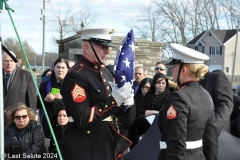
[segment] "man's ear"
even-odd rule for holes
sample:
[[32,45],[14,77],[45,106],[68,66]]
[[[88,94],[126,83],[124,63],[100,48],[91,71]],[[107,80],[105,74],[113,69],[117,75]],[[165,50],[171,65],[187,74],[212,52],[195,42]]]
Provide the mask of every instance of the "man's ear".
[[83,45],[83,49],[86,53],[90,53],[89,52],[88,49],[89,51],[89,46],[86,44]]
[[186,75],[188,71],[186,67],[184,66],[183,66],[181,71],[182,73],[182,75]]

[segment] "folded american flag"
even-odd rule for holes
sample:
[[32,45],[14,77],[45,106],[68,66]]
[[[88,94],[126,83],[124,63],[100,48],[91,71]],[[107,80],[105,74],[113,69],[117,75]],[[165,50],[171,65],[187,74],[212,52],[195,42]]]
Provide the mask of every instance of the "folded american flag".
[[135,53],[134,36],[133,30],[130,30],[122,43],[122,44],[120,47],[114,63],[114,71],[115,83],[116,83],[118,88],[122,87],[123,86],[125,82],[129,82],[132,84],[133,84],[134,66]]

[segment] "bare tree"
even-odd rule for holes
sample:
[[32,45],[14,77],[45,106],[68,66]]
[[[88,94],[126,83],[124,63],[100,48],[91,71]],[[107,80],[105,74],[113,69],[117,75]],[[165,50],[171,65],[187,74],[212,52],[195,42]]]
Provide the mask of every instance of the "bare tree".
[[[236,29],[236,27],[240,18],[240,0],[201,0],[203,1],[195,0],[181,0],[177,1],[173,0],[155,0],[147,6],[143,6],[140,10],[140,15],[129,23],[132,28],[136,30],[135,34],[139,35],[143,38],[148,39],[155,40],[165,44],[166,47],[163,50],[163,55],[167,57],[167,56],[171,55],[171,51],[167,50],[170,43],[180,43],[184,45],[190,40],[197,36],[202,32],[211,29],[219,30],[228,28],[229,29]],[[156,19],[156,23],[154,26],[154,21],[152,21]],[[154,28],[156,28],[156,32],[154,32]],[[155,36],[153,39],[153,35]]]
[[49,21],[51,22],[50,25],[52,31],[55,31],[59,34],[57,35],[53,35],[53,42],[56,43],[56,40],[61,40],[68,37],[75,35],[77,31],[83,28],[84,27],[90,27],[97,22],[98,15],[93,9],[93,8],[86,6],[85,6],[76,12],[72,11],[72,9],[73,8],[69,7],[63,11],[60,8],[51,10],[52,13],[54,18],[51,20]]
[[[9,49],[9,50],[14,52],[16,55],[17,59],[21,59],[21,66],[26,66],[26,61],[23,53],[18,40],[16,39],[11,38],[7,38],[7,39],[3,41],[4,46]],[[27,57],[29,61],[30,65],[34,65],[36,52],[34,50],[27,42],[28,41],[23,41],[22,44],[27,55]]]
[[205,27],[202,23],[202,16],[206,10],[207,4],[208,4],[206,0],[198,1],[200,0],[188,0],[187,3],[189,4],[188,13],[187,13],[189,18],[191,22],[187,28],[190,32],[192,32],[193,37],[195,37],[200,33],[205,30],[206,30],[206,25]]
[[227,25],[228,29],[235,29],[238,23],[238,21],[240,18],[240,0],[222,0],[221,3],[221,8],[223,12],[226,23],[225,24]]
[[74,36],[76,33],[76,32],[83,28],[88,28],[92,26],[94,24],[98,22],[98,19],[99,15],[94,11],[93,7],[90,7],[86,5],[77,12],[73,14],[69,17],[69,20],[71,23],[70,27],[73,34]]
[[186,29],[187,29],[188,23],[189,23],[188,14],[188,7],[187,9],[188,3],[184,0],[177,1],[169,0],[158,0],[160,1],[155,1],[155,3],[157,6],[157,12],[160,17],[162,17],[163,20],[161,24],[161,29],[163,33],[164,36],[168,36],[166,40],[168,39],[168,42],[181,43],[184,45],[187,43],[188,38],[187,36],[189,35]]
[[151,41],[158,41],[158,35],[160,23],[159,22],[159,18],[156,14],[156,8],[154,4],[152,3],[148,4],[150,5],[145,6],[141,6],[140,9],[141,14],[137,16],[139,18],[132,18],[124,23],[126,24],[126,25],[137,30],[136,35],[140,36],[142,38],[147,39],[151,39]]
[[55,42],[56,44],[56,40],[61,40],[69,36],[71,36],[70,30],[69,23],[71,24],[73,22],[69,21],[69,20],[71,12],[71,7],[69,7],[63,11],[59,8],[60,9],[55,9],[51,10],[51,11],[53,15],[53,19],[50,20],[50,24],[51,30],[57,32],[58,34],[59,35],[54,35],[52,36],[54,44]]

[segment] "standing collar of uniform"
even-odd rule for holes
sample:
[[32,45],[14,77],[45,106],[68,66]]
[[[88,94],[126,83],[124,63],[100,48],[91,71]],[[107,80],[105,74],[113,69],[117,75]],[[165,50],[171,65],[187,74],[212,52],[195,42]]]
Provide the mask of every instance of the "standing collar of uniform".
[[100,71],[101,67],[101,65],[99,64],[94,63],[90,61],[90,60],[83,56],[82,56],[79,62],[83,65],[84,65],[89,68],[96,71]]
[[179,84],[179,88],[180,88],[187,85],[194,83],[197,83],[198,85],[198,81],[190,80],[192,81],[187,81],[183,83],[180,85]]

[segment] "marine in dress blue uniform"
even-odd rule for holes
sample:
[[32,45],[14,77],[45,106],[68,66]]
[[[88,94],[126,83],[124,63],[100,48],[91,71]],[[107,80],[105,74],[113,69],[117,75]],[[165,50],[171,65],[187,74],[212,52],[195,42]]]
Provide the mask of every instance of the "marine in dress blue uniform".
[[[174,52],[173,56],[173,60],[168,63],[168,65],[173,65],[173,80],[178,83],[179,89],[171,93],[168,97],[159,114],[159,128],[162,135],[160,143],[160,151],[158,159],[161,160],[212,160],[217,159],[217,151],[218,141],[216,122],[213,102],[209,93],[198,84],[198,79],[202,77],[208,71],[208,67],[203,64],[204,60],[208,60],[208,56],[196,51],[178,44],[171,44],[170,46]],[[196,65],[201,64],[203,65]]]
[[114,47],[111,41],[111,34],[113,33],[113,29],[101,28],[96,29],[84,29],[80,31],[82,35],[82,47],[83,53],[80,61],[74,65],[66,76],[62,85],[61,92],[68,114],[73,118],[74,122],[68,124],[63,134],[59,145],[64,159],[69,160],[108,160],[119,159],[131,144],[131,141],[116,131],[112,122],[112,116],[117,115],[124,114],[119,106],[126,100],[130,98],[133,105],[133,95],[131,87],[125,85],[121,88],[111,87],[109,83],[113,81],[112,75],[104,66],[104,62],[109,52],[108,47]]

